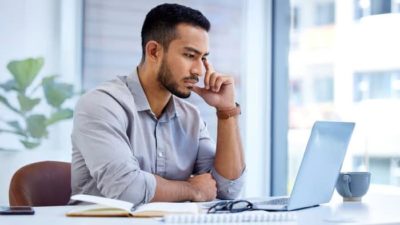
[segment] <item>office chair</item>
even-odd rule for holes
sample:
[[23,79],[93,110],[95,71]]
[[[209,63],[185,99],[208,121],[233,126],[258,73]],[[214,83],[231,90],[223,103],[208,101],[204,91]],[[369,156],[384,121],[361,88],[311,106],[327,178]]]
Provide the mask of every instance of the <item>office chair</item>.
[[25,166],[16,171],[11,180],[9,192],[9,201],[11,206],[47,206],[66,205],[69,201],[71,193],[71,163],[52,161],[44,161],[42,162],[33,163]]

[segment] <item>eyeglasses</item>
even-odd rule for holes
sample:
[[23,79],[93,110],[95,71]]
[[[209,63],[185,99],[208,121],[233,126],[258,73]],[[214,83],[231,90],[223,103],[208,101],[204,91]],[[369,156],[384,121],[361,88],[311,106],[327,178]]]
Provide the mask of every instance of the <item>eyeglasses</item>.
[[251,210],[255,209],[254,208],[252,203],[246,200],[237,200],[233,201],[227,201],[219,202],[213,205],[209,208],[207,212],[208,214],[224,212],[236,213]]

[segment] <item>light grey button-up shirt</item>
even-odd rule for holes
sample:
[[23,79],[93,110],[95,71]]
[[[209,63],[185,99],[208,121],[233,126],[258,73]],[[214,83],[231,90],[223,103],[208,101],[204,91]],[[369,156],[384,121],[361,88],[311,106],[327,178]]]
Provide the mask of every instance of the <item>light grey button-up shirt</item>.
[[217,183],[217,197],[223,199],[233,199],[238,195],[243,185],[244,175],[235,180],[224,179],[213,167],[215,152],[215,144],[210,137],[206,126],[195,106],[182,99],[173,96],[167,105],[161,117],[157,119],[150,107],[136,72],[105,83],[81,97],[75,109],[72,137],[73,150],[72,155],[72,194],[89,194],[124,200],[137,204],[149,202],[155,194],[156,185],[155,174],[170,180],[186,180],[193,174],[210,172]]

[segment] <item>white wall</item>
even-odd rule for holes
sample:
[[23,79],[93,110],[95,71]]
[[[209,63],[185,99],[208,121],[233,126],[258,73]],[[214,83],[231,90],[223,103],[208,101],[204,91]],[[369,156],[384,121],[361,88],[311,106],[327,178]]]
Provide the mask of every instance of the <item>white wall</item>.
[[[56,74],[59,75],[61,80],[78,85],[80,84],[78,71],[79,63],[79,58],[75,47],[79,45],[79,40],[75,29],[68,29],[74,27],[70,23],[77,22],[79,10],[67,10],[75,7],[79,7],[78,0],[70,1],[39,0],[35,1],[27,0],[0,0],[0,82],[3,82],[11,78],[6,66],[10,60],[41,56],[45,58],[45,63],[44,67],[39,75],[38,80],[44,76]],[[27,164],[38,161],[47,160],[70,161],[70,154],[71,148],[70,139],[71,121],[67,121],[56,125],[49,130],[49,139],[43,142],[42,146],[37,149],[20,151],[0,151],[0,169],[1,173],[0,182],[0,205],[8,205],[8,189],[12,174],[20,167]],[[20,145],[15,137],[0,134],[0,146],[4,146],[21,149]],[[0,116],[2,120],[14,116],[4,108],[0,106]],[[9,98],[10,103],[17,104],[15,98]],[[47,110],[43,106],[39,109]],[[69,105],[74,105],[72,101]]]

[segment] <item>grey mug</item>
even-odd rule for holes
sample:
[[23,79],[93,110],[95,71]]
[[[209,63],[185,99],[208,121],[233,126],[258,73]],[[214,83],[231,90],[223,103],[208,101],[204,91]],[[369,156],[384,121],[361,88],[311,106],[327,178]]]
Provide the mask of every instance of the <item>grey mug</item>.
[[336,189],[338,193],[342,196],[344,201],[361,201],[361,199],[367,192],[369,188],[370,182],[371,173],[369,172],[342,172],[344,173],[340,173],[336,184]]

